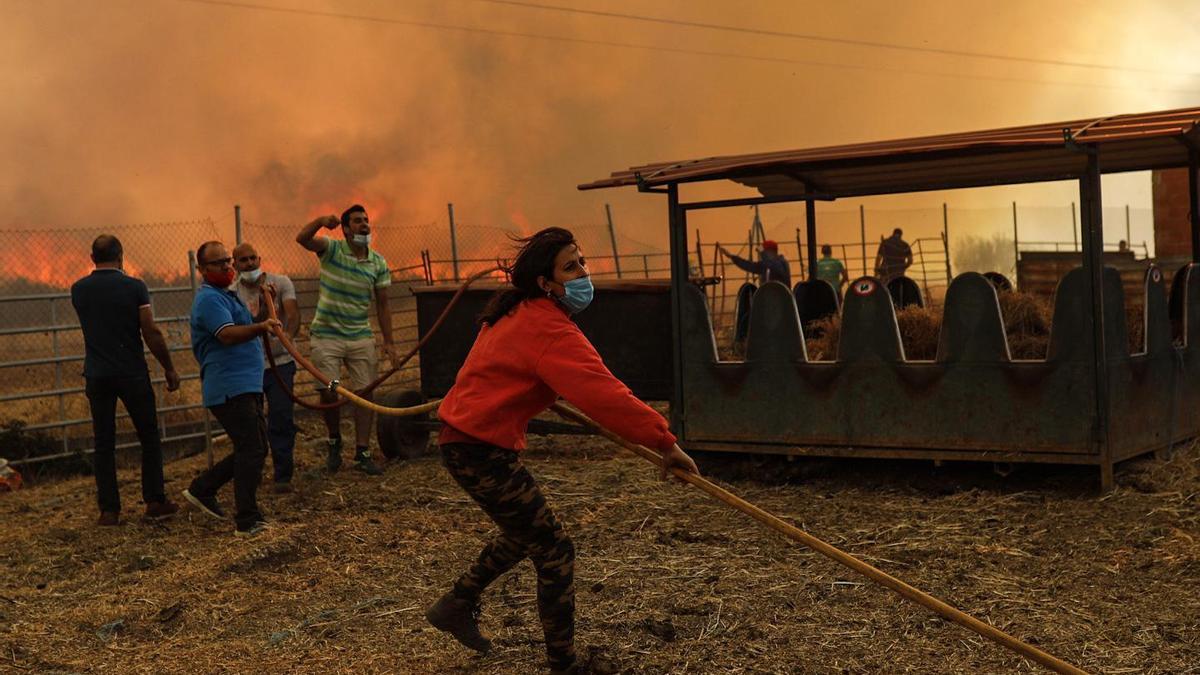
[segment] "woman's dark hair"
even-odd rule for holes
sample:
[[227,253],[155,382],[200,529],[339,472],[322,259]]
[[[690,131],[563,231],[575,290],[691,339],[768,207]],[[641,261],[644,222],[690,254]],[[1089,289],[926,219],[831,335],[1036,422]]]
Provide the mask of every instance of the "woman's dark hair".
[[544,292],[537,282],[539,276],[552,278],[555,259],[563,248],[576,243],[574,235],[564,228],[550,227],[524,238],[512,238],[519,249],[512,265],[505,269],[511,280],[512,287],[501,290],[494,294],[478,318],[479,323],[493,325],[509,313],[522,301],[543,296]]

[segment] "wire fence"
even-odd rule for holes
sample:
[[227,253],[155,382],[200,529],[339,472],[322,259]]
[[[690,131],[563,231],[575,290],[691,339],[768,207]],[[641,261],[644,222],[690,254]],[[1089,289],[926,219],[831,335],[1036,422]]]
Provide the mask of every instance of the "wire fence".
[[[90,241],[99,233],[116,234],[124,243],[126,272],[148,282],[152,305],[184,382],[179,392],[167,392],[159,364],[148,357],[158,405],[160,431],[166,441],[202,448],[218,429],[200,403],[198,366],[190,354],[188,318],[197,280],[188,255],[208,239],[254,243],[266,271],[290,275],[296,286],[302,317],[298,346],[308,351],[307,327],[317,302],[319,260],[294,242],[301,224],[229,223],[228,217],[219,225],[211,219],[114,227],[10,229],[5,233],[23,245],[0,251],[0,425],[38,436],[39,442],[0,450],[0,456],[22,465],[67,456],[83,457],[92,451],[91,421],[82,379],[83,341],[67,288],[92,270]],[[910,239],[915,261],[906,274],[922,287],[929,302],[938,303],[953,274],[969,271],[1013,273],[1018,250],[1079,251],[1078,218],[1075,206],[998,209],[925,209],[829,210],[822,206],[818,214],[819,231],[846,268],[850,278],[873,273],[878,239],[895,227],[937,234]],[[387,258],[394,282],[389,294],[396,342],[403,352],[418,340],[412,284],[454,283],[483,268],[509,263],[515,249],[513,238],[532,233],[533,227],[513,225],[502,227],[465,222],[442,222],[417,225],[375,225],[372,246]],[[667,248],[626,235],[609,217],[608,222],[567,225],[575,234],[596,278],[668,278],[671,270]],[[717,330],[731,325],[737,289],[751,277],[718,253],[718,242],[701,228],[690,234],[689,275],[703,281]],[[792,214],[771,219],[763,234],[779,243],[781,253],[790,261],[793,282],[810,277],[802,218]],[[1131,227],[1146,231],[1147,209],[1105,208],[1108,235],[1105,249],[1115,250],[1117,236],[1128,240]],[[418,357],[379,391],[414,387],[420,373]],[[1049,227],[1060,228],[1064,235],[1059,241],[1025,241],[1017,238],[1023,228],[1044,232]],[[136,437],[123,409],[118,422],[119,447],[136,447]],[[297,374],[297,392],[315,400],[316,384],[305,374]],[[726,242],[725,247],[744,257],[752,257],[749,235],[738,244]],[[1147,242],[1126,242],[1132,252],[1144,258],[1154,254]]]

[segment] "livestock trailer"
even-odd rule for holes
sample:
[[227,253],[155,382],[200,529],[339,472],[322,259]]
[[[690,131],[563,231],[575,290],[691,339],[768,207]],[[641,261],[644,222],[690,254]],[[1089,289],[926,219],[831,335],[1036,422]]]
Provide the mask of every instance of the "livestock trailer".
[[[641,397],[669,399],[671,427],[685,449],[838,457],[939,459],[1081,464],[1099,467],[1103,489],[1111,489],[1115,462],[1168,447],[1200,432],[1200,259],[1200,107],[912,139],[641,165],[578,187],[585,190],[626,186],[665,197],[670,240],[671,280],[658,286],[600,288],[595,305],[579,316],[581,327],[591,325],[598,351]],[[827,286],[811,277],[792,290],[772,281],[753,295],[744,360],[719,358],[705,294],[688,278],[688,216],[697,210],[793,202],[805,203],[809,274],[816,270],[817,200],[1063,180],[1078,182],[1083,234],[1082,265],[1067,272],[1056,288],[1049,349],[1045,360],[1015,360],[1010,355],[994,284],[979,273],[956,276],[947,290],[936,358],[925,361],[906,359],[891,295],[876,277],[855,279],[840,306],[841,326],[836,359],[816,362],[806,354],[802,317],[813,316],[811,301],[828,307]],[[1192,262],[1175,273],[1169,290],[1162,270],[1150,265],[1141,283],[1144,307],[1144,342],[1140,350],[1128,348],[1121,275],[1102,263],[1101,174],[1178,167],[1188,167]],[[452,347],[435,339],[420,353],[424,394],[443,393],[470,345]],[[758,196],[688,201],[680,195],[689,185],[731,183],[754,188]],[[444,306],[451,289],[417,291],[422,335],[437,304]]]

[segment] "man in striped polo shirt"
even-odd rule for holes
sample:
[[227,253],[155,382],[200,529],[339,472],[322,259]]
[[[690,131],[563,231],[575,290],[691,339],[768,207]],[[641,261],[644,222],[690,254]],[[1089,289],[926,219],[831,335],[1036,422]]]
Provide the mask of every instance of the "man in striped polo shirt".
[[[370,248],[371,228],[365,208],[356,204],[345,211],[340,219],[332,215],[320,217],[305,226],[295,240],[320,258],[319,296],[315,316],[310,326],[312,362],[320,371],[331,378],[338,379],[344,364],[349,378],[341,384],[354,390],[360,390],[377,377],[378,362],[374,338],[369,319],[370,302],[374,296],[384,350],[391,362],[396,360],[387,288],[392,284],[387,263],[381,254]],[[379,475],[383,472],[371,459],[369,446],[374,412],[360,407],[355,407],[356,442],[355,468],[370,475]],[[325,411],[325,420],[329,435],[327,469],[334,473],[341,465],[340,411],[336,408]],[[341,224],[343,240],[316,235],[322,228],[331,230]],[[322,401],[336,401],[336,394],[323,390]]]

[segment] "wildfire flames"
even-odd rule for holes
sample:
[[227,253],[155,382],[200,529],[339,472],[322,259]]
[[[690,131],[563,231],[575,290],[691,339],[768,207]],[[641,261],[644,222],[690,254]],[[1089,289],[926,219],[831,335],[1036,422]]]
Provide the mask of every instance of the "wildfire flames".
[[[91,273],[95,266],[90,257],[90,233],[87,241],[69,242],[60,234],[22,233],[19,239],[0,253],[0,282],[22,281],[57,288],[68,288],[77,280]],[[150,275],[159,280],[170,282],[176,281],[186,276],[186,270],[182,273],[177,269],[147,269],[127,254],[124,263],[124,270],[132,276],[143,277]]]

